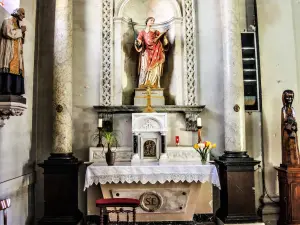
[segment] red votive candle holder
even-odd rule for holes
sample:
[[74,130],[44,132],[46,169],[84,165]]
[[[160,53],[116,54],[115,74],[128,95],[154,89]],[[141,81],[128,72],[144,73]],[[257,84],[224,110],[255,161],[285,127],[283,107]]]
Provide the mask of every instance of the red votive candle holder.
[[179,136],[175,136],[175,141],[177,147],[179,144]]

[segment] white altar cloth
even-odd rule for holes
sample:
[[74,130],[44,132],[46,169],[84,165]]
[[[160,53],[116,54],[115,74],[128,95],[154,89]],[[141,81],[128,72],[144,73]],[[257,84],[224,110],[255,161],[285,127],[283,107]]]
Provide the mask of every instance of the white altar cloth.
[[119,162],[112,166],[107,166],[106,163],[95,163],[87,167],[85,178],[85,189],[94,184],[98,184],[117,183],[127,183],[140,182],[143,184],[149,183],[154,184],[158,182],[161,183],[170,182],[172,181],[176,183],[179,182],[199,182],[203,183],[206,182],[210,182],[214,185],[220,188],[219,176],[215,165],[209,164],[203,164],[200,162],[173,162],[161,164],[157,162],[152,162],[142,163],[137,165],[133,165],[129,162]]

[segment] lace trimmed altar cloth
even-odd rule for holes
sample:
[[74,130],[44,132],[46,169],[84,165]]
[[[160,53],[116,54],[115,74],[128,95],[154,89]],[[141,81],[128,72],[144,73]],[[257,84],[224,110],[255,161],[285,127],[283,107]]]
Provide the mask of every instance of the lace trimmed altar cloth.
[[136,183],[140,182],[143,184],[149,183],[154,184],[158,182],[160,183],[171,182],[171,181],[176,183],[181,182],[199,182],[203,183],[205,182],[209,182],[216,186],[220,189],[220,185],[219,178],[217,170],[215,166],[211,164],[202,164],[199,162],[184,162],[168,163],[160,164],[157,162],[152,162],[142,163],[137,165],[133,165],[129,162],[121,163],[121,162],[116,164],[113,166],[107,166],[106,163],[95,163],[87,167],[85,178],[85,189],[94,184],[98,184],[117,183],[131,183],[135,182]]

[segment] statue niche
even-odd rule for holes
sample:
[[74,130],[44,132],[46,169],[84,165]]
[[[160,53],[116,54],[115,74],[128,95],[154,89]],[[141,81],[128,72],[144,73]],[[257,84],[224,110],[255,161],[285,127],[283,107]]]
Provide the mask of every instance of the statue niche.
[[297,123],[295,117],[295,112],[293,107],[292,106],[293,101],[294,97],[294,92],[291,90],[285,90],[282,95],[282,99],[283,105],[281,113],[281,125],[282,147],[282,166],[285,167],[300,167],[300,161],[298,141],[297,132]]
[[[116,8],[116,14],[114,18],[114,46],[115,50],[114,59],[115,93],[122,93],[121,98],[116,97],[114,101],[117,104],[146,106],[146,89],[144,85],[149,81],[152,88],[152,95],[151,100],[153,105],[183,105],[183,96],[177,93],[184,93],[183,58],[183,47],[184,34],[182,33],[183,25],[183,18],[180,5],[177,1],[169,0],[163,0],[159,1],[149,0],[142,1],[138,0],[130,0],[126,1],[120,1]],[[118,49],[120,45],[121,53]]]

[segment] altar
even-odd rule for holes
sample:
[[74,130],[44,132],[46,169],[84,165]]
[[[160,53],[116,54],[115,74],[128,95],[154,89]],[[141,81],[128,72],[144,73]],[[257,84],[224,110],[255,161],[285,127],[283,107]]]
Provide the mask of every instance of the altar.
[[[105,198],[133,198],[140,199],[141,203],[141,207],[137,209],[137,221],[193,221],[193,214],[213,214],[212,203],[212,184],[220,188],[218,173],[216,167],[210,163],[204,164],[197,162],[170,162],[166,163],[150,162],[145,162],[138,165],[133,165],[129,162],[121,162],[117,163],[113,166],[108,166],[104,163],[97,162],[87,167],[85,179],[85,187],[88,191],[88,215],[99,215],[99,211],[95,204],[95,199],[102,197]],[[102,193],[101,194],[99,186],[100,184]]]
[[[123,0],[115,1],[104,0],[103,4],[102,43],[102,58],[100,78],[101,87],[100,94],[100,104],[93,108],[98,114],[99,143],[97,147],[90,147],[89,161],[94,163],[87,167],[85,185],[88,197],[87,207],[88,215],[98,215],[99,211],[95,205],[95,200],[99,198],[126,197],[141,199],[141,206],[137,212],[137,221],[191,221],[194,214],[213,214],[212,185],[220,187],[217,169],[214,165],[207,163],[202,165],[199,153],[192,147],[196,143],[201,142],[201,125],[196,122],[201,121],[200,114],[206,106],[200,104],[198,67],[196,57],[196,40],[194,31],[196,26],[195,10],[193,1],[187,0],[180,1],[166,0],[157,1]],[[114,146],[106,140],[101,140],[103,132],[118,132],[122,135]]]

